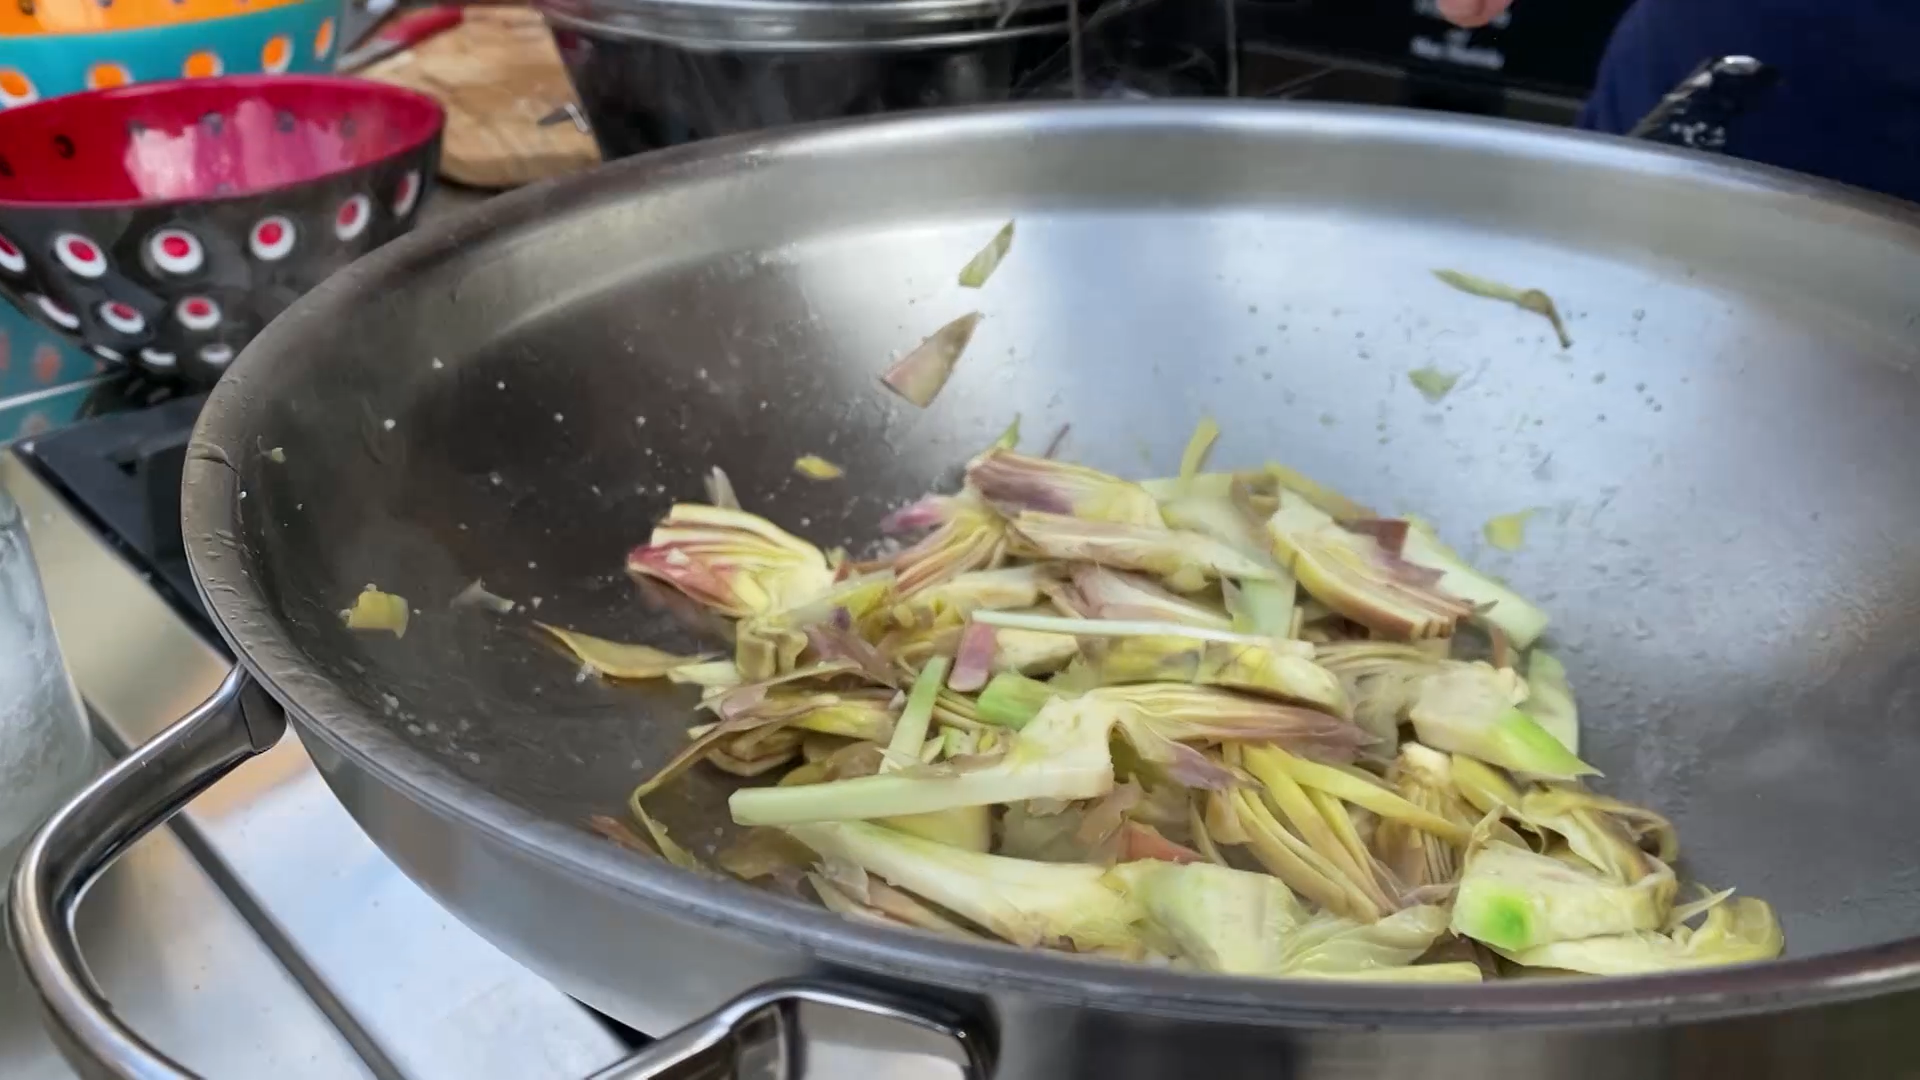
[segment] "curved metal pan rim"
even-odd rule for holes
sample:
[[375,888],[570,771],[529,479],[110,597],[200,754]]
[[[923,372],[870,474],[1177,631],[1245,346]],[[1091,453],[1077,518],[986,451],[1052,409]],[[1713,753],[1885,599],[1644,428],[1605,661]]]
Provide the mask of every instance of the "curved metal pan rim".
[[1545,157],[1612,172],[1665,174],[1720,188],[1815,198],[1836,214],[1909,227],[1920,245],[1920,207],[1793,173],[1582,133],[1551,133],[1531,125],[1370,107],[1213,102],[1005,106],[929,112],[715,140],[629,159],[590,174],[502,196],[476,211],[400,239],[351,266],[306,296],[256,338],[217,386],[199,420],[190,450],[182,501],[187,551],[199,590],[223,636],[308,733],[399,792],[567,874],[634,897],[682,919],[726,928],[771,945],[797,946],[824,961],[957,990],[1027,995],[1099,1009],[1184,1018],[1332,1027],[1395,1025],[1408,1027],[1501,1026],[1596,1027],[1689,1021],[1851,1000],[1920,986],[1920,938],[1757,965],[1636,978],[1543,980],[1476,986],[1404,986],[1240,979],[949,941],[911,931],[862,926],[731,881],[705,878],[631,855],[585,831],[536,817],[455,775],[369,718],[340,688],[312,672],[265,602],[232,542],[239,505],[228,449],[244,446],[270,360],[358,301],[392,294],[414,264],[431,262],[441,252],[535,222],[558,204],[578,205],[639,190],[644,184],[766,164],[785,156],[840,154],[962,130],[974,136],[1027,137],[1036,129],[1099,129],[1205,125],[1253,138],[1337,129],[1353,137],[1474,147],[1510,156]]

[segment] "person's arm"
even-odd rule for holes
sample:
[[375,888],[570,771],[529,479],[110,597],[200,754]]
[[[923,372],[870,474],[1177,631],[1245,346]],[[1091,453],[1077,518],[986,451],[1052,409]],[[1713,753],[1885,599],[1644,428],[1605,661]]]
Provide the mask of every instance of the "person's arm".
[[1465,27],[1476,27],[1486,25],[1510,6],[1512,0],[1439,0],[1439,8],[1444,17],[1457,25]]

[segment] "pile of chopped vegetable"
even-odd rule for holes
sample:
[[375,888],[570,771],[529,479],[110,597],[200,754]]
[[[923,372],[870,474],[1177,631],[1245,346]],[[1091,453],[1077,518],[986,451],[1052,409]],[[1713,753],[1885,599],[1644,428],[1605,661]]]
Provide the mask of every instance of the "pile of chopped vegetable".
[[[1462,983],[1535,972],[1628,975],[1773,959],[1785,941],[1766,902],[1679,883],[1677,832],[1664,816],[1591,791],[1567,672],[1541,645],[1548,615],[1465,561],[1423,520],[1382,516],[1278,463],[1236,472],[1203,471],[1219,428],[1203,420],[1171,478],[1134,482],[1052,458],[1064,429],[1040,457],[1018,453],[1019,419],[968,467],[959,493],[928,496],[889,517],[886,533],[918,538],[888,557],[862,561],[822,549],[745,510],[728,476],[716,467],[706,478],[708,504],[677,504],[627,561],[630,574],[675,589],[730,628],[732,658],[689,657],[540,624],[592,674],[615,680],[663,678],[700,687],[702,719],[679,754],[633,792],[629,811],[658,854],[684,868],[711,871],[646,812],[646,799],[697,766],[756,780],[729,798],[741,835],[710,857],[724,872],[817,901],[852,919],[975,939],[1250,976]],[[942,391],[983,316],[971,311],[936,331],[880,376],[887,389],[923,409]],[[1450,287],[1537,313],[1572,344],[1547,294],[1449,270],[1434,273]],[[349,629],[405,634],[408,602],[369,585],[340,616]],[[959,271],[959,286],[981,290],[1015,242],[1011,221]],[[1487,521],[1483,536],[1496,549],[1520,548],[1532,509]],[[1407,377],[1430,402],[1444,398],[1461,376],[1425,367]],[[519,606],[473,582],[453,604],[503,614]],[[806,454],[793,471],[823,484],[846,478],[839,464]],[[648,850],[630,826],[599,816],[590,825],[611,839]]]
[[1677,835],[1665,817],[1591,791],[1566,672],[1539,644],[1549,619],[1538,607],[1469,565],[1419,520],[1382,517],[1280,465],[1231,473],[1201,471],[1216,428],[1197,431],[1178,477],[1138,482],[1014,450],[1015,430],[969,464],[959,493],[929,496],[891,516],[887,531],[921,536],[891,556],[863,562],[825,551],[729,503],[676,505],[627,565],[732,621],[733,658],[682,657],[553,630],[585,666],[610,678],[661,677],[701,687],[703,713],[682,753],[634,791],[630,809],[664,856],[685,867],[705,867],[645,812],[647,796],[701,765],[760,781],[731,795],[731,815],[747,831],[712,857],[723,871],[818,901],[849,918],[1026,946],[1266,977],[1472,982],[1536,970],[1622,976],[1776,957],[1784,938],[1766,902],[1679,884]]

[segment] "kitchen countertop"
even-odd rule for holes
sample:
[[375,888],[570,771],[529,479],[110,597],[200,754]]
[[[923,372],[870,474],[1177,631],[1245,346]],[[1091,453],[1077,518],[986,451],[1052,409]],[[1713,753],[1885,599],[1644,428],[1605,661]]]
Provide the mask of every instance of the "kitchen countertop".
[[[375,1076],[172,834],[162,831],[140,842],[90,891],[80,909],[76,925],[91,970],[120,1014],[161,1048],[211,1077],[348,1078]],[[38,1010],[10,950],[0,950],[0,1074],[12,1080],[70,1080],[74,1075],[41,1029]]]

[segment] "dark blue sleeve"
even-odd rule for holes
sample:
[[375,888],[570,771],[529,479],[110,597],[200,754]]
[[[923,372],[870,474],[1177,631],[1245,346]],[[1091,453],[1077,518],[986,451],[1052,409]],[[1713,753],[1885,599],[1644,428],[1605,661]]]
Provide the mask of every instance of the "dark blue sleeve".
[[1920,201],[1920,64],[1913,59],[1920,36],[1920,3],[1913,0],[1638,0],[1623,18],[1603,58],[1594,92],[1581,116],[1581,126],[1617,134],[1627,130],[1702,61],[1717,55],[1752,55],[1780,70],[1780,83],[1729,125],[1727,153]]
[[1658,18],[1658,0],[1642,0],[1630,8],[1620,22],[1604,54],[1597,75],[1595,88],[1579,116],[1579,125],[1587,129],[1623,135],[1660,100],[1661,96],[1692,69],[1692,64],[1668,74],[1673,62],[1658,47],[1658,37],[1650,32],[1648,23]]

